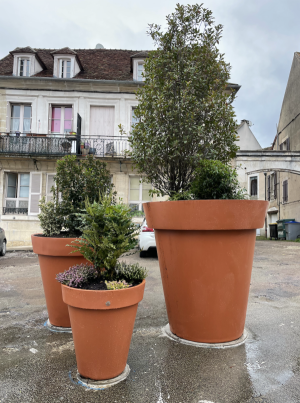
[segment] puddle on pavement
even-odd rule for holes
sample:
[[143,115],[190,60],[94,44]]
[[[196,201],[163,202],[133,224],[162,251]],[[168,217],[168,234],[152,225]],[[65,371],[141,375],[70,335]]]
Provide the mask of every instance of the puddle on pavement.
[[259,347],[260,343],[259,341],[250,341],[245,343],[246,353],[246,360],[245,365],[249,374],[254,391],[256,395],[264,396],[270,392],[274,392],[277,388],[281,387],[286,383],[294,376],[294,371],[286,369],[278,363],[276,366],[270,359],[263,356],[261,352]]

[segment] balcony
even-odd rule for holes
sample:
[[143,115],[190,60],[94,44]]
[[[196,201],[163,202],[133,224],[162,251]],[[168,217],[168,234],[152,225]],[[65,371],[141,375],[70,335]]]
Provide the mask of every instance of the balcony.
[[129,151],[131,149],[127,137],[122,136],[114,137],[105,137],[89,135],[81,135],[81,143],[83,143],[85,148],[89,149],[89,153],[93,154],[99,157],[106,158],[104,157],[111,158],[121,158],[126,156],[126,151]]
[[[107,158],[124,158],[126,155],[126,151],[130,149],[128,138],[123,136],[115,137],[105,137],[89,135],[57,135],[35,134],[24,134],[20,133],[19,135],[13,134],[0,133],[0,154],[28,155],[33,156],[56,156],[88,154],[92,154],[98,157]],[[85,150],[81,149],[84,145]]]
[[9,135],[1,133],[0,140],[0,154],[6,154],[39,155],[54,155],[61,156],[69,154],[76,154],[76,136],[68,136],[46,135],[21,134],[18,136],[15,134],[9,134]]
[[3,215],[7,215],[5,214],[12,215],[19,214],[28,215],[28,208],[21,208],[7,207],[3,207]]

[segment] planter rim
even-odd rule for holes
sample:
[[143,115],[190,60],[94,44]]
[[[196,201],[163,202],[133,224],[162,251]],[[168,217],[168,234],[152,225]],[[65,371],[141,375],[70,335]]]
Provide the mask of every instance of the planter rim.
[[61,284],[63,300],[67,305],[78,308],[96,310],[108,310],[122,308],[134,305],[140,302],[143,297],[145,285],[145,279],[139,285],[125,289],[115,290],[87,290],[78,288],[74,288]]
[[[264,225],[264,219],[269,205],[269,201],[259,200],[188,200],[186,201],[160,201],[143,203],[143,207],[146,215],[147,225],[152,228],[162,230],[241,230],[262,228]],[[220,214],[223,219],[220,220]]]
[[77,238],[72,237],[68,238],[57,238],[53,237],[37,236],[38,234],[32,234],[31,237],[33,249],[33,252],[39,255],[52,256],[70,257],[75,256],[82,256],[81,252],[74,252],[74,248],[67,245]]

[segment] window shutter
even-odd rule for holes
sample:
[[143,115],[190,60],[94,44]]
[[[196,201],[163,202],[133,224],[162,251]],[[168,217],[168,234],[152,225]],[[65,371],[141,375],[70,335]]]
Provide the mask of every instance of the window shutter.
[[288,180],[286,180],[286,202],[288,202]]
[[280,150],[283,150],[283,144],[284,143],[280,144]]
[[286,149],[289,150],[290,150],[290,138],[287,138],[286,143]]
[[277,172],[274,172],[274,199],[277,199]]
[[268,194],[267,192],[268,196],[268,201],[270,201],[270,174],[267,179],[268,181]]
[[52,111],[52,105],[50,102],[49,106],[48,117],[48,133],[51,133],[51,127]]
[[288,180],[284,180],[286,181],[283,181],[283,202],[288,202]]
[[55,184],[54,179],[55,173],[51,173],[47,174],[46,194],[46,200],[47,202],[52,200],[53,198],[53,196],[51,190],[52,187],[56,185]]
[[11,105],[8,101],[7,105],[6,120],[6,132],[8,133],[10,131],[10,127],[11,113]]
[[35,215],[39,214],[39,202],[41,197],[42,173],[31,172],[30,175],[30,185],[29,204],[28,215]]

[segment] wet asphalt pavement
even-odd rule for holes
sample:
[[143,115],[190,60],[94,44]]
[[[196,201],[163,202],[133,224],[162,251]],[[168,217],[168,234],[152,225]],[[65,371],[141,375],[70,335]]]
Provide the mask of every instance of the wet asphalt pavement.
[[19,403],[93,402],[110,403],[244,403],[268,402],[277,403],[300,403],[300,244],[285,242],[257,241],[256,246],[246,325],[249,337],[244,345],[228,349],[207,349],[178,344],[164,336],[161,329],[168,322],[166,313],[157,257],[153,255],[141,260],[138,253],[125,258],[129,261],[139,261],[149,269],[144,299],[139,307],[128,360],[131,372],[126,380],[106,390],[94,391],[79,385],[76,380],[76,362],[71,334],[52,333],[44,325],[47,315],[37,256],[30,252],[12,252],[0,259],[0,402]]

